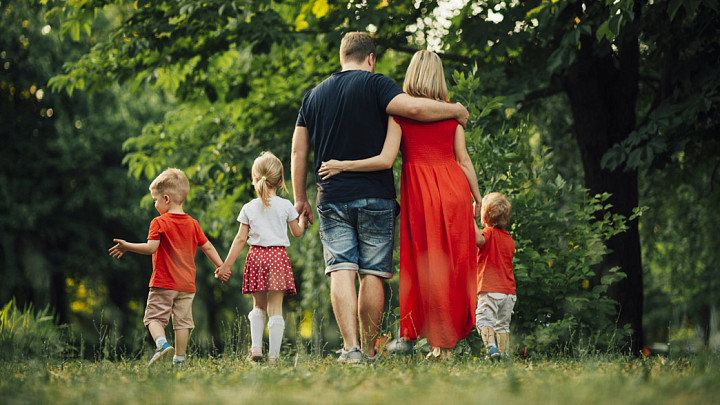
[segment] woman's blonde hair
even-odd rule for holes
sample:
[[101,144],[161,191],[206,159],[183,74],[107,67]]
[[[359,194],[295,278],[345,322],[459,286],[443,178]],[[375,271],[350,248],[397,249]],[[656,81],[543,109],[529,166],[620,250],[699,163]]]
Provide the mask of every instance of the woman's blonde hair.
[[265,207],[269,207],[270,189],[281,189],[287,192],[287,190],[284,179],[283,166],[281,161],[271,152],[266,151],[261,153],[259,157],[255,159],[252,168],[252,175],[255,180],[255,188],[258,196]]
[[486,195],[482,200],[481,217],[486,224],[495,228],[505,229],[509,222],[511,215],[512,208],[511,203],[507,196],[497,192],[493,192]]
[[437,100],[448,101],[448,92],[441,60],[439,56],[432,51],[422,50],[415,53],[411,60],[407,70],[403,86],[403,91],[409,95],[415,97],[422,97]]

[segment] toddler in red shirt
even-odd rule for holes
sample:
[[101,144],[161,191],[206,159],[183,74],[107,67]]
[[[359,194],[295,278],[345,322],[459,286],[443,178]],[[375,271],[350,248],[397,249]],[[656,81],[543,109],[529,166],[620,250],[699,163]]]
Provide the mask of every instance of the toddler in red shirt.
[[486,347],[487,358],[496,359],[509,356],[509,328],[511,317],[516,300],[515,282],[512,267],[512,262],[515,250],[514,241],[506,229],[510,219],[512,206],[508,198],[500,193],[494,192],[485,196],[482,201],[481,218],[484,227],[481,231],[475,223],[476,243],[478,247],[477,262],[478,266],[477,279],[477,287],[478,299],[476,309],[476,327],[481,336]]
[[[195,293],[195,280],[196,270],[194,260],[198,245],[217,268],[223,263],[215,248],[202,231],[197,221],[183,211],[183,205],[189,191],[189,181],[180,169],[169,168],[160,174],[151,184],[149,188],[157,210],[161,215],[152,220],[146,243],[130,243],[121,239],[112,239],[117,244],[108,250],[111,256],[120,258],[128,251],[152,256],[153,270],[149,285],[150,289],[144,317],[144,324],[149,330],[158,348],[148,364],[150,365],[162,358],[173,356],[173,365],[182,368],[185,358],[190,329],[194,328],[192,313],[192,303]],[[172,314],[176,349],[167,342],[164,330]]]

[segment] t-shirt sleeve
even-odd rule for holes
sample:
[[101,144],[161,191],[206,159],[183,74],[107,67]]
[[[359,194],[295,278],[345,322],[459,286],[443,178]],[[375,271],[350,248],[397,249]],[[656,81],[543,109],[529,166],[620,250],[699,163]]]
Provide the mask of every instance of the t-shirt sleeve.
[[481,232],[482,235],[485,239],[485,245],[487,245],[491,238],[492,234],[492,229],[489,227],[484,227]]
[[161,229],[161,224],[158,216],[151,221],[150,227],[148,233],[147,240],[160,240],[161,238],[161,234],[163,233]]
[[246,203],[241,210],[240,214],[238,216],[237,221],[243,224],[249,225],[249,218],[247,212],[247,205]]
[[194,221],[195,231],[195,235],[197,242],[197,246],[201,246],[208,242],[208,238],[206,236],[203,232],[199,224],[195,219]]
[[310,92],[308,92],[303,98],[302,106],[299,110],[298,115],[296,122],[296,127],[305,127],[307,126],[305,120],[303,112],[303,108],[306,104],[308,96]]
[[295,209],[293,204],[288,200],[285,200],[286,204],[287,216],[287,222],[291,222],[298,218],[300,216],[299,215]]
[[372,77],[375,81],[376,85],[377,92],[376,90],[377,101],[384,111],[386,109],[388,104],[398,95],[403,93],[402,91],[393,80],[381,74],[376,74]]

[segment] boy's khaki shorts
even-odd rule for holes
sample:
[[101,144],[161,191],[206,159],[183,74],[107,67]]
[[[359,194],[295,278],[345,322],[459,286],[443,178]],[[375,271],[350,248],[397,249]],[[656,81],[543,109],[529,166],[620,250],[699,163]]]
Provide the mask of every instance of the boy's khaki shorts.
[[194,324],[192,314],[192,304],[195,293],[184,292],[159,288],[151,287],[149,293],[144,318],[144,324],[146,327],[153,322],[159,322],[164,328],[168,325],[171,314],[172,315],[173,327],[174,330],[183,329],[194,329]]
[[494,329],[495,333],[510,333],[510,324],[511,318],[517,297],[515,295],[499,293],[480,293],[478,296],[476,311],[476,326],[479,333],[483,328],[488,326]]

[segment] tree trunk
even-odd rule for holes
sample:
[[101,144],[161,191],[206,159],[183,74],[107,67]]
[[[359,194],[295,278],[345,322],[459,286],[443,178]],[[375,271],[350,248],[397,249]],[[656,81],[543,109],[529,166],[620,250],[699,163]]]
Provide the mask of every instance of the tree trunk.
[[[569,98],[574,120],[574,131],[580,149],[585,175],[585,183],[592,194],[607,192],[612,193],[610,201],[613,205],[613,211],[629,217],[638,203],[638,186],[637,171],[605,170],[601,168],[601,158],[612,146],[626,138],[636,125],[635,111],[638,85],[638,47],[637,38],[631,38],[620,45],[617,52],[593,49],[594,39],[583,37],[577,60],[564,77],[564,86]],[[640,244],[637,221],[632,221],[627,231],[612,238],[606,246],[613,251],[607,255],[601,265],[602,272],[618,265],[628,277],[611,288],[610,294],[618,303],[618,326],[630,325],[633,331],[630,351],[638,354],[643,345],[642,315],[643,311],[643,287]]]

